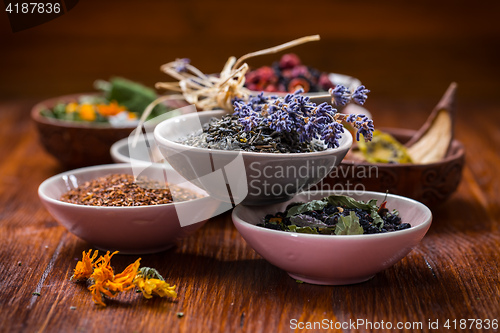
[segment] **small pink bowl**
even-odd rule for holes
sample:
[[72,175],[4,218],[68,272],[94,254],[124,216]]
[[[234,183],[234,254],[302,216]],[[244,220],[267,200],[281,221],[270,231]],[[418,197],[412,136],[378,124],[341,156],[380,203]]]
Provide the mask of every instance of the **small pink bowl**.
[[[101,249],[110,250],[117,250],[126,254],[133,254],[152,253],[162,251],[174,246],[177,241],[190,235],[205,224],[207,216],[217,209],[218,203],[207,197],[181,202],[160,205],[125,207],[104,207],[80,205],[59,201],[61,195],[83,183],[103,176],[115,173],[134,174],[130,164],[113,164],[109,165],[87,167],[62,173],[45,180],[39,187],[38,193],[42,202],[49,212],[58,222],[75,235]],[[167,183],[182,186],[206,196],[206,193],[193,185],[185,184],[185,180],[177,174],[169,170]],[[161,180],[159,175],[163,173],[162,166],[153,165],[143,172],[148,178]],[[180,208],[185,212],[189,212],[188,221],[184,218],[182,227],[178,214]]]
[[387,206],[390,210],[395,209],[399,211],[403,221],[411,224],[412,228],[381,234],[357,235],[317,235],[286,232],[264,228],[255,225],[262,222],[265,215],[283,211],[290,202],[303,202],[321,198],[333,194],[345,194],[364,201],[372,199],[377,199],[380,205],[387,194],[375,192],[366,192],[362,194],[346,193],[335,193],[331,191],[319,191],[317,192],[305,192],[284,203],[258,207],[254,206],[250,207],[239,205],[233,210],[232,217],[234,225],[248,244],[265,259],[274,265],[286,271],[291,277],[308,283],[326,285],[341,285],[358,283],[366,281],[373,277],[376,273],[393,265],[407,255],[422,239],[431,225],[432,217],[431,211],[424,205],[411,199],[395,195],[387,195]]

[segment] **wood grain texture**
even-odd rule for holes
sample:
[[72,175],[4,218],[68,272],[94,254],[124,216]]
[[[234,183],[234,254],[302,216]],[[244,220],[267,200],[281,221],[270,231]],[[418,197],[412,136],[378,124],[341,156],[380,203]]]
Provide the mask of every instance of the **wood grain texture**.
[[[289,332],[291,319],[307,322],[321,321],[326,318],[335,322],[363,319],[375,322],[422,322],[426,333],[428,321],[469,318],[498,319],[500,314],[500,292],[499,273],[500,250],[498,178],[494,171],[500,164],[496,147],[490,144],[493,127],[471,127],[465,116],[467,107],[459,108],[457,131],[467,150],[467,164],[461,185],[449,201],[433,210],[434,221],[428,233],[419,246],[400,262],[364,283],[346,286],[319,286],[297,283],[284,272],[268,263],[246,245],[233,226],[228,213],[212,219],[193,236],[183,241],[175,248],[158,254],[142,256],[142,265],[156,268],[167,276],[168,281],[178,286],[177,300],[155,299],[147,300],[131,291],[107,302],[105,309],[94,305],[85,286],[70,282],[69,278],[81,252],[92,247],[68,232],[50,217],[37,199],[37,186],[47,177],[62,171],[55,161],[42,150],[28,115],[31,102],[0,103],[2,113],[0,151],[3,157],[0,166],[0,244],[0,332],[154,332],[158,331],[191,332]],[[431,110],[434,100],[410,106],[404,102],[372,103],[372,110],[381,126],[405,126],[407,121],[395,115],[404,110],[417,128],[425,119],[425,113],[416,110]],[[121,270],[138,257],[117,255],[112,261],[116,270]],[[486,104],[477,110],[483,114],[492,114],[495,108]],[[473,328],[461,331],[474,332],[486,331]],[[177,312],[184,312],[184,317],[178,319]],[[371,331],[360,326],[359,332]],[[32,292],[40,292],[41,296],[33,296]]]

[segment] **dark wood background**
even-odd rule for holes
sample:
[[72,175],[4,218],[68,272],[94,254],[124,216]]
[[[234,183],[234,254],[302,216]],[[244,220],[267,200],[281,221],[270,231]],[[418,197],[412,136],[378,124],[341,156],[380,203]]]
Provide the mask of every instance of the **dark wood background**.
[[[500,319],[500,223],[499,92],[500,1],[407,1],[256,1],[240,3],[233,1],[110,1],[82,0],[73,10],[49,23],[12,34],[4,11],[0,12],[0,332],[148,332],[169,331],[192,332],[260,332],[291,331],[289,321],[293,317],[303,321],[330,320],[412,321],[476,319]],[[319,286],[297,283],[284,272],[266,262],[247,245],[232,225],[229,213],[212,219],[192,237],[185,239],[174,249],[157,254],[142,256],[142,263],[167,274],[169,281],[178,285],[179,298],[174,301],[159,299],[147,301],[130,293],[109,302],[106,310],[94,305],[84,287],[68,282],[78,256],[92,246],[68,232],[51,217],[38,200],[37,189],[40,182],[64,170],[41,146],[28,112],[34,103],[44,98],[92,90],[93,80],[118,75],[150,84],[169,79],[158,70],[160,65],[179,57],[189,57],[196,66],[207,73],[218,72],[230,55],[238,56],[309,34],[321,34],[321,41],[301,46],[293,50],[308,64],[323,70],[348,74],[360,78],[372,92],[366,106],[373,112],[377,126],[419,128],[451,81],[459,83],[456,137],[464,143],[467,153],[462,182],[450,200],[433,210],[434,222],[419,246],[400,262],[365,283],[349,286]],[[137,256],[117,256],[113,260],[117,270],[121,270]],[[249,65],[257,66],[271,63],[278,55],[253,59]],[[460,332],[496,332],[492,330],[472,328]],[[177,318],[177,312],[185,312],[184,318]]]
[[[410,101],[419,100],[424,96],[438,98],[452,80],[460,83],[460,97],[474,100],[496,99],[499,89],[500,25],[498,21],[500,1],[442,1],[424,0],[412,2],[392,1],[281,1],[213,1],[191,0],[182,1],[82,0],[75,8],[59,18],[31,29],[15,33],[11,33],[5,11],[0,14],[0,99],[27,97],[41,98],[92,90],[92,84],[95,79],[106,79],[114,75],[124,76],[150,85],[169,78],[158,70],[160,65],[179,57],[190,57],[193,64],[206,73],[219,72],[229,56],[240,56],[249,52],[273,46],[305,35],[320,34],[322,39],[293,49],[305,63],[326,71],[348,74],[357,77],[371,89],[373,99],[387,99],[404,98]],[[269,64],[279,56],[271,55],[250,60],[251,67]]]

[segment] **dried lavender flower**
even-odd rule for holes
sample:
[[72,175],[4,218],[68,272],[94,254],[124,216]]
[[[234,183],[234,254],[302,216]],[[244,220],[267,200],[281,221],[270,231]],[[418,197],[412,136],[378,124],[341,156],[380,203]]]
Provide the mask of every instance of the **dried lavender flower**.
[[352,101],[359,105],[363,105],[368,97],[367,95],[370,91],[363,85],[357,87],[354,92],[350,92],[349,89],[342,85],[338,85],[334,88],[330,88],[329,93],[332,98],[332,104],[337,105],[345,105]]
[[361,85],[355,90],[351,97],[354,102],[360,105],[363,105],[365,102],[368,96],[367,95],[370,91],[367,89],[366,89],[364,85]]
[[350,98],[350,93],[348,89],[344,86],[339,84],[335,88],[331,88],[330,87],[329,92],[332,97],[332,104],[337,105],[345,105],[349,102]]
[[[345,121],[352,123],[357,130],[357,140],[362,133],[366,140],[370,140],[374,129],[373,122],[364,115],[352,115],[348,116],[337,114],[337,110],[327,103],[317,105],[310,101],[308,97],[301,95],[302,89],[292,94],[288,94],[282,98],[264,96],[263,93],[249,99],[248,104],[238,100],[234,102],[234,112],[245,131],[249,132],[258,127],[266,127],[278,133],[286,132],[297,134],[301,143],[322,139],[328,148],[334,148],[339,146],[339,141],[344,130],[340,122]],[[345,87],[338,85],[334,94],[344,97],[347,103],[352,100]],[[366,95],[364,85],[357,89],[358,95]],[[357,96],[358,100],[362,100],[363,96]]]
[[190,59],[186,58],[182,58],[180,59],[176,59],[175,63],[174,64],[174,70],[178,73],[184,72],[188,69],[185,67],[190,63]]

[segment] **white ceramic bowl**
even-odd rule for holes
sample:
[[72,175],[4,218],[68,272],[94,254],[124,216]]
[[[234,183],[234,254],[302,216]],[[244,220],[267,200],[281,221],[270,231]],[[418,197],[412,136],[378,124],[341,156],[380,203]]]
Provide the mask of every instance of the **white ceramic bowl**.
[[222,111],[205,111],[197,113],[181,115],[161,122],[155,129],[154,134],[156,142],[162,154],[175,170],[188,180],[204,189],[213,197],[226,202],[241,203],[249,205],[258,205],[286,201],[302,190],[317,183],[342,161],[352,144],[352,136],[347,130],[343,134],[338,148],[318,152],[304,153],[268,153],[237,151],[217,150],[202,148],[196,148],[178,143],[178,141],[198,131],[213,117],[220,118],[226,112]]
[[[411,199],[394,195],[387,195],[387,206],[390,210],[395,209],[399,211],[403,222],[410,223],[412,228],[381,234],[355,235],[321,235],[294,233],[268,229],[255,225],[262,222],[265,215],[284,211],[286,206],[292,202],[304,202],[315,199],[319,199],[335,193],[329,191],[320,192],[305,192],[298,195],[290,201],[273,205],[257,207],[238,206],[233,210],[232,217],[234,225],[248,244],[265,259],[272,264],[286,271],[292,278],[313,284],[336,285],[359,283],[371,279],[376,273],[393,265],[407,255],[422,239],[431,225],[432,217],[431,211],[424,205]],[[378,192],[365,192],[360,195],[345,193],[359,200],[377,199],[380,205],[387,194]]]
[[[133,174],[132,167],[127,164],[113,164],[109,165],[87,167],[62,173],[45,180],[39,187],[38,193],[42,202],[49,212],[58,222],[75,235],[99,248],[109,250],[118,250],[124,253],[150,253],[157,252],[170,248],[179,240],[191,234],[202,226],[205,222],[202,214],[208,214],[217,208],[217,204],[207,197],[205,192],[185,181],[182,177],[170,172],[167,177],[169,184],[176,184],[194,191],[206,197],[189,201],[147,206],[123,207],[102,207],[81,205],[64,202],[59,200],[61,195],[83,183],[113,173],[122,173]],[[164,181],[162,165],[154,165],[145,170],[142,174],[153,180]],[[180,214],[185,210],[191,215]],[[180,215],[184,219],[181,226]]]
[[128,137],[115,142],[110,149],[110,153],[112,158],[115,163],[131,163],[139,165],[149,165],[152,163],[162,163],[166,168],[170,166],[164,159],[155,142],[153,133],[149,133],[145,136],[141,135],[138,141],[137,147],[140,147],[131,153],[129,147],[130,138]]

